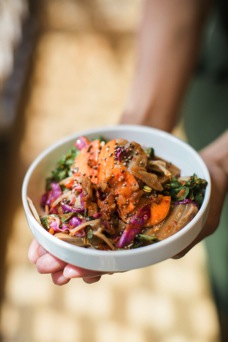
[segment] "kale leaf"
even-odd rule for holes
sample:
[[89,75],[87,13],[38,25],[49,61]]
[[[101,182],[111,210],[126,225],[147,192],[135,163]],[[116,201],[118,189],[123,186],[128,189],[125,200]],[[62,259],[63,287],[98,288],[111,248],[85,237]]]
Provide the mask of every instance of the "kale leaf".
[[46,190],[50,190],[50,184],[53,182],[58,182],[70,176],[71,174],[71,167],[73,164],[76,157],[80,152],[76,147],[72,147],[68,152],[68,153],[63,156],[58,162],[56,168],[51,172],[51,176],[46,179]]
[[193,174],[193,175],[186,179],[178,179],[174,177],[172,177],[171,182],[166,184],[165,184],[164,188],[165,192],[168,191],[173,201],[182,201],[188,199],[189,199],[193,201],[200,207],[202,204],[204,198],[205,190],[208,184],[206,180],[199,178],[198,178],[196,174]]

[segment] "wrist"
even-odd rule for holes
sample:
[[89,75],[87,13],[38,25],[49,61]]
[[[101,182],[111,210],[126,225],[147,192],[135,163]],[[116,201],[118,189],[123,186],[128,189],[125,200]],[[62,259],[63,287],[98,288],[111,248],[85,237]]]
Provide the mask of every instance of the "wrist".
[[224,181],[224,187],[227,193],[228,191],[228,151],[227,147],[228,143],[228,130],[226,130],[221,136],[201,151],[201,154],[207,165],[215,165],[221,172],[223,177],[222,177]]

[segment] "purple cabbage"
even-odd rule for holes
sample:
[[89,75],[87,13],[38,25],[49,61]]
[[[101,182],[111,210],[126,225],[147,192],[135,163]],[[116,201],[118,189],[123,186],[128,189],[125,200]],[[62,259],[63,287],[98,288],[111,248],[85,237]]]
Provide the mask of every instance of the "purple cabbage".
[[122,248],[128,245],[134,240],[135,236],[139,234],[141,231],[144,225],[150,217],[150,205],[147,205],[143,207],[138,211],[136,213],[131,219],[129,223],[127,225],[117,244],[117,248]]
[[[76,217],[72,217],[69,222],[70,227],[73,228],[77,227],[79,225],[83,222],[80,218]],[[84,237],[85,235],[85,230],[83,229],[79,231],[75,234],[75,236],[80,237]]]
[[[59,217],[54,215],[50,215],[48,218],[48,227],[53,229],[56,232],[64,232],[76,227],[82,223],[82,220],[79,218],[74,216],[67,222],[65,222],[61,224],[61,221]],[[82,235],[80,232],[80,236]]]
[[79,208],[70,205],[66,203],[62,202],[61,204],[62,210],[63,208],[63,213],[70,213],[68,212],[75,213],[79,213],[84,211],[84,208],[82,207],[77,207]]
[[82,223],[82,220],[80,218],[73,216],[75,217],[72,217],[69,221],[70,226],[73,228],[77,227],[78,225]]
[[50,215],[48,218],[48,224],[49,228],[51,228],[56,232],[70,231],[69,230],[69,229],[68,225],[65,224],[61,225],[61,222],[59,217],[58,216]]
[[194,201],[188,198],[185,198],[185,199],[178,201],[175,202],[174,205],[185,204],[186,204],[190,203],[195,205],[196,207],[197,205],[198,204]]
[[69,197],[68,195],[68,200],[66,201],[63,200],[61,203],[61,207],[63,211],[63,213],[80,213],[84,211],[84,204],[82,200],[82,193],[81,193],[77,196],[76,196],[73,194],[72,193]]
[[53,183],[55,182],[51,183],[51,190],[42,195],[41,202],[41,206],[44,208],[47,204],[50,208],[51,203],[55,201],[58,197],[62,195],[62,191],[60,185],[57,183]]
[[88,140],[84,137],[82,136],[80,137],[76,140],[75,145],[77,149],[81,150],[85,147],[88,146]]
[[115,156],[118,161],[121,161],[123,158],[125,150],[124,146],[118,146],[118,147],[115,152]]
[[42,208],[44,208],[47,202],[49,194],[49,192],[45,192],[42,196],[41,198],[41,202],[40,203]]
[[59,218],[55,217],[57,218],[54,218],[52,217],[49,223],[49,226],[55,231],[57,231],[58,230],[60,225],[60,221]]
[[68,232],[69,230],[69,225],[67,223],[63,223],[65,224],[62,224],[61,229],[60,227],[59,232]]

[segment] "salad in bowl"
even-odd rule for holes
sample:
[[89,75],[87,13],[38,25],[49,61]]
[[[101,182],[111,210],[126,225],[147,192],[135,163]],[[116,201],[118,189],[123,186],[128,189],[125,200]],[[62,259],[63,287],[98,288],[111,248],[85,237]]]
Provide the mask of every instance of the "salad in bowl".
[[44,248],[57,257],[67,262],[84,268],[108,272],[123,271],[147,266],[174,256],[190,244],[199,233],[206,219],[210,195],[210,177],[205,164],[197,152],[186,143],[172,135],[156,129],[141,126],[119,125],[81,132],[61,140],[41,153],[31,165],[25,176],[22,192],[23,203],[28,223],[35,237]]
[[122,138],[113,139],[108,141],[104,138],[98,138],[91,141],[85,136],[80,136],[75,141],[68,153],[61,158],[56,167],[46,181],[46,190],[41,199],[41,206],[45,214],[39,218],[41,224],[48,232],[65,241],[80,246],[102,250],[111,250],[136,248],[161,241],[172,235],[181,229],[194,218],[202,204],[207,183],[205,179],[198,178],[196,174],[181,177],[181,170],[171,162],[156,156],[154,148],[141,146],[138,142],[126,140]]

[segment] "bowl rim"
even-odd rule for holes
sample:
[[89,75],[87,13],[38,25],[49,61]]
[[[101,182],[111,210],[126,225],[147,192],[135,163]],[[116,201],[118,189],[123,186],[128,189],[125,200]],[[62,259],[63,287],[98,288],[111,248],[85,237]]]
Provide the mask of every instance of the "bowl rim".
[[[211,178],[207,166],[196,150],[186,142],[170,133],[151,127],[140,125],[109,125],[74,133],[59,140],[45,149],[35,158],[26,171],[22,185],[22,202],[27,219],[31,219],[34,225],[43,236],[57,245],[71,251],[76,251],[83,256],[97,256],[107,258],[112,257],[119,259],[121,259],[131,253],[132,257],[141,255],[151,251],[155,252],[160,249],[167,247],[176,240],[179,239],[188,232],[203,215],[208,208],[211,192]],[[197,160],[203,172],[208,183],[203,203],[197,215],[184,227],[179,231],[158,243],[129,250],[102,251],[88,248],[79,247],[58,239],[49,233],[37,222],[32,213],[27,200],[27,192],[30,179],[34,171],[41,161],[45,157],[57,148],[64,144],[66,144],[82,135],[94,135],[98,134],[102,131],[110,132],[115,130],[122,131],[129,130],[133,132],[141,130],[140,131],[157,134],[181,145],[192,153]],[[29,227],[31,229],[30,224]]]

